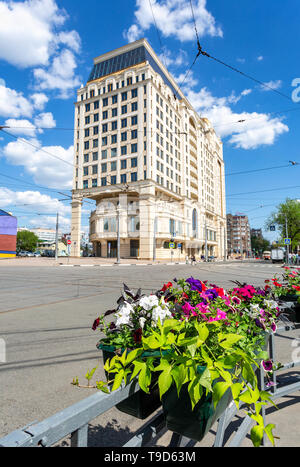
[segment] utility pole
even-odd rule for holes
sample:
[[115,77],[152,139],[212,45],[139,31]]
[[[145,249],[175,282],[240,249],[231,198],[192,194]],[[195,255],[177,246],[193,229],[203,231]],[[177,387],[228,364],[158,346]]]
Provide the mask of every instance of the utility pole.
[[119,205],[117,205],[117,263],[115,264],[120,264],[120,214]]
[[[286,247],[286,263],[289,264],[289,244],[287,244]],[[287,217],[285,214],[285,219],[286,235],[286,239],[290,238],[288,236],[288,228]]]
[[157,222],[157,217],[155,217],[154,219],[154,223],[153,240],[153,261],[157,260],[156,259],[156,238]]
[[208,262],[208,247],[207,230],[207,225],[206,216],[205,219],[205,261]]
[[55,256],[55,260],[59,259],[58,258],[58,233],[59,217],[59,213],[57,213],[56,224],[56,239]]
[[226,232],[226,228],[224,225],[224,262],[226,262],[227,258],[227,246],[226,242],[227,244]]

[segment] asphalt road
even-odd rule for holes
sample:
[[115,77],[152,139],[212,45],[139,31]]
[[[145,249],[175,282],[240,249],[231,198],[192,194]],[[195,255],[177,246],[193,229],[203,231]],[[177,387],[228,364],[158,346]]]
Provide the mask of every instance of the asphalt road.
[[[241,263],[212,263],[195,265],[160,265],[93,267],[46,267],[22,266],[0,267],[1,292],[0,303],[0,338],[6,342],[6,363],[0,363],[0,437],[37,420],[42,420],[86,397],[94,391],[77,388],[70,384],[73,378],[78,376],[83,384],[86,371],[99,364],[98,378],[103,378],[101,353],[95,348],[99,335],[90,328],[95,318],[112,307],[119,296],[123,282],[133,288],[141,288],[146,294],[155,291],[174,277],[185,278],[192,276],[226,287],[232,287],[232,281],[236,280],[262,286],[265,279],[281,273],[280,267],[270,264],[245,262]],[[114,446],[123,444],[142,423],[128,415],[113,409],[93,422],[90,432],[91,445]],[[300,408],[298,394],[284,398],[282,402],[284,409],[276,412],[272,411],[272,422],[278,420],[280,435],[279,446],[300,446],[300,429],[292,434],[286,432],[290,422],[300,426],[298,421],[293,421]],[[278,343],[278,350],[281,361],[290,361],[293,348],[291,343],[295,337],[299,337],[299,331],[294,331],[289,337],[280,339]],[[212,445],[213,433],[201,443]]]

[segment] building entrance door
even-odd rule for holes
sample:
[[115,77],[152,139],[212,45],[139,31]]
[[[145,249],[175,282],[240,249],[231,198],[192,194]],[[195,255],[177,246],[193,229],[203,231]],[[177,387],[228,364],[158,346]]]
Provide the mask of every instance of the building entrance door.
[[101,257],[101,243],[99,242],[97,242],[96,251],[96,255],[97,257]]
[[139,255],[139,240],[130,240],[130,257],[138,257]]
[[117,241],[108,241],[107,244],[107,257],[110,258],[116,258],[117,256]]

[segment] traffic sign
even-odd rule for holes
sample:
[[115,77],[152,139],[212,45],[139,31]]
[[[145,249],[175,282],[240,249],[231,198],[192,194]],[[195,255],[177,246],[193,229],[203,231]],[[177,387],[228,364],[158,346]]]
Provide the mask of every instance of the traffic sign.
[[67,244],[70,245],[71,245],[72,241],[71,243],[71,240],[67,240]]
[[284,241],[285,246],[286,245],[290,245],[291,243],[291,239],[289,238],[285,238]]
[[169,244],[169,248],[172,249],[176,248],[175,247],[175,243],[174,242],[170,242]]
[[270,227],[270,231],[275,231],[276,230],[275,225],[271,225]]
[[182,245],[181,243],[178,243],[177,248],[180,249],[181,249]]

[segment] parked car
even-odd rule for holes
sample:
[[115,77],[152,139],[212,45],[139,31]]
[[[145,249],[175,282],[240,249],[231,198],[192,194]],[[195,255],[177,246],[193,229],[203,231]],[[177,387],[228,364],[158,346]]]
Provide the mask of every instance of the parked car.
[[30,257],[34,257],[34,253],[33,252],[29,252],[27,251],[25,256]]
[[23,250],[21,250],[17,252],[17,256],[24,257],[28,256],[27,255],[27,252]]
[[41,257],[41,255],[40,251],[35,251],[33,254],[34,257]]

